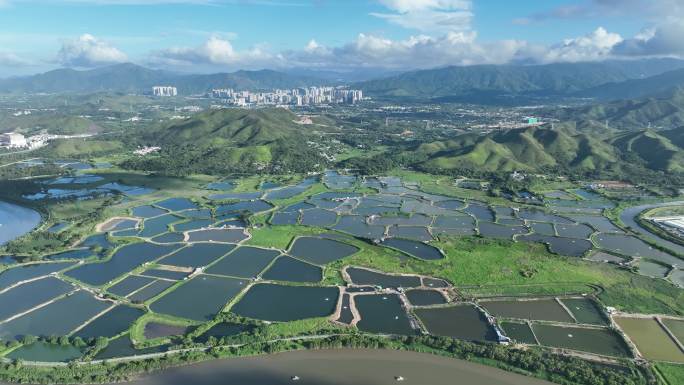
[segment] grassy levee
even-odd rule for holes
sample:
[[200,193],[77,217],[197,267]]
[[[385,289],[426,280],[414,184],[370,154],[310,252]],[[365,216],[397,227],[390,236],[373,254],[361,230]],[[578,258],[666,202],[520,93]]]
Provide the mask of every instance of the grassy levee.
[[265,335],[267,339],[284,338],[306,335],[311,335],[323,333],[330,334],[334,333],[347,334],[351,332],[355,329],[341,327],[330,323],[327,317],[323,317],[319,318],[315,318],[280,323],[273,323],[265,327]]

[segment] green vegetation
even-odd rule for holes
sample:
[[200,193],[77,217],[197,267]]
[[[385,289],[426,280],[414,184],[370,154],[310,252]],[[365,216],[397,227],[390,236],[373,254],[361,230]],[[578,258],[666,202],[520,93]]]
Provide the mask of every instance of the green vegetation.
[[552,130],[547,127],[534,127],[493,133],[485,136],[473,134],[465,134],[451,140],[428,143],[418,146],[415,151],[427,159],[421,166],[430,170],[469,169],[478,169],[492,172],[522,170],[534,171],[555,169],[564,173],[601,173],[605,175],[623,173],[622,163],[617,161],[627,156],[633,158],[646,170],[677,172],[684,170],[684,159],[680,155],[683,150],[675,145],[669,140],[653,132],[642,132],[623,135],[609,141],[604,141],[595,135],[577,132],[569,129],[558,129]]
[[[172,110],[144,113],[147,123],[125,125],[128,131],[94,138],[57,140],[34,154],[52,160],[68,158],[90,163],[105,161],[115,165],[111,168],[77,172],[101,175],[105,181],[77,186],[88,188],[111,182],[154,189],[151,194],[104,197],[89,200],[27,201],[21,195],[45,190],[42,179],[17,180],[41,174],[78,174],[49,164],[37,167],[0,169],[1,198],[29,205],[44,214],[42,227],[0,249],[30,260],[71,247],[94,232],[95,225],[111,217],[130,215],[131,208],[183,196],[209,210],[236,200],[213,201],[207,196],[221,192],[204,189],[207,183],[225,179],[235,180],[234,193],[260,191],[261,184],[268,181],[291,187],[306,178],[308,172],[343,166],[371,175],[395,175],[426,193],[509,207],[531,207],[538,203],[512,198],[504,193],[570,190],[601,177],[646,182],[660,189],[675,191],[684,179],[684,138],[677,130],[603,131],[593,120],[614,112],[604,105],[589,119],[556,125],[464,134],[449,124],[402,135],[427,116],[442,112],[421,112],[395,125],[379,123],[376,109],[367,116],[340,110],[339,115],[315,116],[313,125],[297,125],[298,116],[284,109],[213,109],[182,119],[167,120]],[[146,360],[36,369],[18,362],[0,364],[0,380],[59,383],[120,381],[140,373],[200,360],[304,349],[359,347],[415,350],[471,360],[566,384],[652,384],[651,371],[634,365],[631,361],[608,366],[555,354],[535,346],[524,350],[434,337],[386,338],[361,334],[355,327],[342,327],[323,317],[275,324],[242,318],[228,312],[246,293],[237,294],[212,321],[201,323],[150,312],[149,303],[183,285],[182,276],[176,284],[142,305],[147,313],[128,329],[116,333],[128,335],[136,348],[181,349],[185,352]],[[626,268],[551,254],[545,245],[471,236],[441,236],[430,243],[444,252],[445,259],[423,261],[351,235],[343,240],[361,249],[356,254],[323,266],[323,281],[305,285],[345,286],[341,271],[346,266],[361,266],[391,273],[419,274],[450,281],[458,301],[489,297],[588,294],[603,304],[627,312],[684,315],[684,291],[664,280],[641,276]],[[254,215],[234,213],[247,222],[250,238],[243,244],[286,250],[296,237],[335,231],[311,226],[271,226],[271,213],[330,189],[317,182],[295,197],[270,201],[276,208]],[[472,89],[536,92],[550,87],[557,92],[574,92],[576,87],[528,77],[527,69],[481,68],[484,75]],[[91,108],[116,108],[112,125],[100,125],[103,115],[90,121],[70,120],[64,133],[95,129],[124,127],[126,103],[149,107],[152,101],[143,97],[100,95],[81,101]],[[190,328],[186,335],[146,340],[143,329],[149,321]],[[106,338],[86,341],[51,339],[47,342],[77,344],[85,351],[84,363],[92,359],[109,343]],[[247,331],[219,338],[200,339],[202,334],[221,322],[240,324]],[[165,262],[134,266],[101,288],[105,298],[131,301],[105,292],[111,285]],[[444,69],[418,91],[427,92],[438,83],[458,75],[459,69]],[[659,376],[677,382],[682,368],[657,365]],[[617,194],[612,196],[618,207],[603,214],[616,221],[621,208],[629,204]],[[109,71],[139,71],[136,76],[153,80],[162,75],[124,66]],[[162,151],[144,156],[131,154],[137,146],[160,146]],[[455,186],[465,178],[489,185],[480,189],[468,189]],[[0,355],[31,341],[0,344]],[[349,191],[372,194],[378,192],[357,182]],[[46,230],[57,222],[69,225],[56,235]],[[588,77],[580,88],[609,80]],[[525,171],[524,181],[509,176],[512,171]],[[139,238],[117,238],[115,248]],[[615,78],[630,78],[632,69],[623,69]],[[87,287],[60,273],[57,277],[81,287]],[[556,74],[569,71],[561,66],[545,69]],[[166,107],[181,105],[181,100],[159,102]],[[25,158],[14,153],[6,158],[7,163]],[[404,94],[401,84],[387,93]],[[492,71],[499,74],[490,80],[483,77]],[[425,201],[431,210],[440,203]],[[113,250],[100,255],[106,261]],[[409,84],[414,80],[405,78],[400,83]],[[400,204],[388,201],[393,210]],[[311,340],[296,340],[307,335]]]
[[205,112],[183,121],[167,124],[141,132],[137,143],[148,145],[158,145],[163,148],[158,154],[144,157],[131,157],[121,163],[124,168],[147,171],[155,171],[170,175],[187,175],[201,173],[210,174],[257,173],[283,173],[319,170],[325,161],[318,150],[309,146],[306,139],[312,135],[294,121],[298,118],[289,111],[282,109],[249,110],[233,109],[224,109]]
[[39,155],[60,158],[70,158],[87,159],[92,157],[105,155],[117,152],[123,150],[123,145],[120,141],[112,140],[108,141],[102,140],[74,139],[67,139],[63,140],[58,140],[51,143],[46,148],[42,149],[38,152]]
[[654,366],[658,374],[664,385],[671,385],[680,384],[684,383],[684,365],[659,363]]
[[[577,121],[589,128],[592,124],[603,125],[607,120],[612,128],[623,129],[643,128],[651,126],[672,127],[678,127],[684,124],[684,109],[681,104],[684,99],[684,84],[670,83],[667,90],[650,97],[642,98],[647,95],[638,96],[643,99],[623,100],[627,97],[623,95],[617,97],[620,101],[567,110],[562,116]],[[676,72],[681,74],[681,70]]]
[[251,229],[250,232],[253,236],[245,243],[249,245],[267,247],[273,247],[281,249],[287,249],[294,238],[299,236],[315,234],[319,234],[324,231],[323,229],[309,228],[298,226],[277,226],[279,227],[264,226],[266,227]]
[[27,135],[32,135],[44,131],[48,132],[55,135],[68,135],[91,134],[99,132],[103,129],[90,120],[82,117],[49,113],[39,113],[26,116],[15,117],[8,114],[5,116],[0,114],[0,132],[11,131],[21,132]]

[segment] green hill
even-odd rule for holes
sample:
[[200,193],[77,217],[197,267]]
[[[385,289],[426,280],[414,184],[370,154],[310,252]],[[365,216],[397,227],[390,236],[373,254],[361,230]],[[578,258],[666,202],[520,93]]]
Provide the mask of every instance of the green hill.
[[668,138],[650,130],[622,134],[614,139],[610,142],[624,153],[630,153],[635,155],[642,159],[650,169],[659,170],[670,172],[684,172],[684,149],[672,143]]
[[563,129],[553,130],[547,127],[537,127],[510,130],[483,135],[466,134],[448,141],[434,142],[420,145],[413,150],[425,160],[420,166],[430,169],[472,169],[491,172],[522,170],[523,171],[539,171],[545,169],[556,169],[580,172],[619,172],[627,161],[642,165],[649,170],[669,172],[684,172],[684,150],[666,137],[651,131],[632,132],[604,140],[592,135]]
[[684,125],[684,88],[675,88],[662,95],[645,99],[619,101],[566,110],[563,117],[564,119],[577,121],[589,126],[598,125],[604,125],[606,121],[612,128],[620,130],[641,129],[649,127],[657,127],[668,129]]
[[160,153],[143,157],[131,157],[121,165],[127,168],[161,172],[174,175],[198,173],[219,174],[273,171],[274,172],[304,172],[323,167],[325,160],[318,150],[309,146],[306,140],[312,137],[311,128],[295,123],[297,116],[287,110],[281,109],[261,109],[255,110],[233,109],[220,109],[203,112],[185,120],[164,124],[155,128],[144,128],[134,140],[140,145],[152,145],[162,147]]
[[99,132],[103,129],[87,118],[76,116],[56,114],[37,113],[30,115],[16,116],[8,115],[0,116],[0,132],[18,131],[30,135],[42,132],[59,135],[73,135]]
[[233,146],[240,147],[272,144],[277,141],[293,139],[303,132],[302,126],[295,123],[297,116],[284,109],[260,109],[256,110],[234,109],[216,109],[198,114],[188,119],[171,123],[145,134],[146,139],[162,145],[180,145],[191,144],[195,146]]

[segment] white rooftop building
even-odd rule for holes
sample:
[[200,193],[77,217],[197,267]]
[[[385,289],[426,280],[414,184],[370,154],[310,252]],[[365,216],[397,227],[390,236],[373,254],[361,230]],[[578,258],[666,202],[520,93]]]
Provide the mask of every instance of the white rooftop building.
[[18,148],[27,147],[28,143],[24,135],[17,133],[7,133],[3,134],[0,134],[0,147]]

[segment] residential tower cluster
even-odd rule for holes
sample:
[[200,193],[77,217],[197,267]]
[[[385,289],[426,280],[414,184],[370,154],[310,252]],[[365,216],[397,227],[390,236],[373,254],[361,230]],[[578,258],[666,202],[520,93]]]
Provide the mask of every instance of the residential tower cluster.
[[224,103],[242,107],[261,105],[288,105],[301,106],[331,104],[355,104],[365,99],[361,90],[350,89],[342,87],[309,87],[307,88],[298,88],[286,90],[277,89],[269,92],[253,92],[244,90],[222,89],[213,89],[210,96],[216,99],[221,99]]

